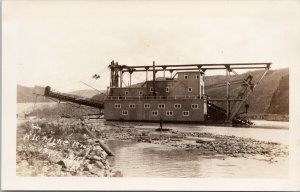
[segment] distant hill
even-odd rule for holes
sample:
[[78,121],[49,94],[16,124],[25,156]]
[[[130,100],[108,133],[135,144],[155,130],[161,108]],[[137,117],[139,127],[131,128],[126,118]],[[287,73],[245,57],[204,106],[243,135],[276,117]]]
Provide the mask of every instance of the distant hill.
[[17,103],[23,103],[38,102],[53,102],[53,101],[47,98],[42,96],[36,97],[33,93],[34,88],[32,87],[28,87],[20,85],[17,85]]
[[268,109],[268,113],[277,114],[288,114],[289,112],[289,91],[289,75],[286,75],[281,78],[279,85],[274,93],[270,103],[270,105]]
[[105,91],[103,91],[103,93],[95,95],[92,97],[91,96],[92,99],[101,101],[104,100],[107,95]]
[[96,95],[99,94],[99,91],[94,90],[90,89],[82,89],[84,90],[80,90],[69,92],[67,93],[72,94],[83,97],[91,98]]
[[[35,102],[36,99],[36,102],[52,102],[54,101],[50,99],[42,96],[37,97],[37,101],[36,98],[36,97],[33,93],[34,88],[32,87],[28,87],[20,85],[17,85],[17,103]],[[83,89],[85,90],[80,90],[69,92],[69,94],[71,94],[83,97],[91,98],[99,93],[99,91],[88,89]]]

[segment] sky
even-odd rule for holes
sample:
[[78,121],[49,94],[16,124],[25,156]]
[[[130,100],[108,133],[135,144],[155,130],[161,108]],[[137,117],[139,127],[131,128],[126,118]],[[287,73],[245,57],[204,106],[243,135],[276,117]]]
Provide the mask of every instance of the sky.
[[[133,0],[123,1],[84,1],[76,0],[72,1],[26,0],[11,1],[3,1],[2,32],[3,65],[15,67],[15,76],[17,84],[28,86],[40,85],[44,86],[48,85],[57,90],[65,92],[82,89],[89,89],[82,81],[100,90],[105,90],[109,84],[109,71],[107,67],[113,59],[123,65],[151,65],[154,60],[156,64],[215,63],[255,62],[272,62],[272,69],[283,68],[298,64],[300,60],[300,1],[293,0],[281,1],[237,1],[174,1],[170,0],[138,1]],[[145,76],[138,73],[133,76],[133,83],[145,80]],[[92,78],[95,73],[101,76],[97,81]]]

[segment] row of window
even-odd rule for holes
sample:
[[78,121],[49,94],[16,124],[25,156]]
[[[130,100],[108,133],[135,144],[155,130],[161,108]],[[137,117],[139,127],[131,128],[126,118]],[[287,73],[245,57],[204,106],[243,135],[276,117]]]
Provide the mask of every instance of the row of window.
[[[124,92],[125,96],[126,96],[130,93],[127,91]],[[139,91],[139,94],[140,96],[143,95],[143,91]]]
[[[150,87],[150,92],[153,92],[154,90],[154,88],[152,87]],[[169,92],[169,88],[167,86],[166,88],[166,92],[168,92]],[[167,90],[168,90],[168,91],[167,91]]]
[[[188,92],[192,92],[192,87],[188,87]],[[153,87],[150,87],[150,92],[153,92],[154,91]],[[169,92],[169,87],[166,87],[165,90],[167,92]],[[125,94],[126,96],[126,92],[125,90]]]
[[[169,92],[169,87],[166,87],[165,90],[165,92]],[[153,92],[154,91],[153,87],[150,87],[150,92]]]
[[[190,115],[190,111],[182,111],[182,115],[185,116],[189,116]],[[153,110],[155,111],[151,111],[152,116],[158,116],[158,114],[159,114],[157,110]],[[166,111],[166,116],[173,116],[173,111]],[[122,115],[128,115],[128,110],[122,110]]]
[[[188,87],[188,92],[192,92],[192,87]],[[154,91],[153,87],[150,87],[150,92],[153,92]],[[188,79],[188,75],[184,75],[184,79],[188,80],[186,79]],[[167,92],[169,92],[169,87],[166,87],[165,90]],[[139,91],[139,95],[143,95],[143,91]],[[125,91],[125,92],[126,97],[129,93],[128,91]],[[199,79],[199,75],[196,75],[196,79]]]
[[[188,75],[184,75],[184,79],[187,80],[188,79]],[[196,75],[196,79],[199,79],[199,75]]]
[[[198,109],[199,107],[199,105],[197,104],[191,104],[191,108],[194,109]],[[164,109],[165,108],[165,104],[158,104],[158,108],[160,109]],[[176,109],[180,109],[181,108],[181,104],[174,104],[174,108]],[[150,104],[146,103],[144,104],[144,108],[150,108]],[[121,108],[121,104],[116,103],[115,106],[115,108]],[[135,108],[136,105],[134,104],[129,104],[129,108]]]
[[[192,87],[188,87],[188,92],[192,92]],[[129,93],[129,91],[126,91],[124,93],[126,97]],[[139,95],[142,96],[143,95],[143,91],[139,91]],[[154,91],[153,87],[150,87],[150,92],[153,92]],[[166,87],[165,91],[168,92],[169,92],[169,87]]]

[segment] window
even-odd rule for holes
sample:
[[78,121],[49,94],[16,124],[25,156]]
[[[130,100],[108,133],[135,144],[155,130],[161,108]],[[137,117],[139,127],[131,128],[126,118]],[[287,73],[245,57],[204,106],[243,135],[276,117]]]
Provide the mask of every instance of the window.
[[169,87],[166,87],[166,92],[169,92]]
[[191,104],[191,108],[194,109],[198,109],[198,104]]
[[115,106],[115,108],[121,108],[121,104],[116,103]]
[[125,91],[125,96],[129,95],[128,94],[128,91]]
[[189,111],[183,111],[183,116],[189,116]]
[[152,115],[154,116],[158,116],[158,111],[152,111]]
[[153,92],[153,87],[150,87],[150,92]]
[[184,79],[188,79],[188,75],[184,75]]
[[164,109],[165,108],[165,104],[158,104],[158,108],[160,109]]
[[135,104],[129,104],[129,108],[135,108]]
[[142,95],[143,93],[143,91],[139,91],[139,95]]
[[188,87],[188,92],[192,92],[192,87]]
[[166,115],[169,116],[173,116],[173,111],[166,111]]
[[199,75],[196,75],[196,79],[199,79]]
[[174,104],[174,108],[176,109],[180,109],[181,108],[181,104]]
[[150,108],[150,104],[146,103],[144,104],[144,108]]
[[128,115],[128,110],[122,110],[122,115]]

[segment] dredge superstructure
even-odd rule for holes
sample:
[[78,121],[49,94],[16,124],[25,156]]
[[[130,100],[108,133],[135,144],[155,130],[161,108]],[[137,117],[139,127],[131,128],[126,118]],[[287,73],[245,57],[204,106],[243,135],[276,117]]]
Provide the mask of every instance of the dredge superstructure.
[[[194,64],[172,65],[155,65],[154,61],[152,65],[134,66],[120,65],[116,62],[112,61],[109,66],[110,70],[110,85],[107,91],[107,96],[105,100],[100,102],[85,98],[81,98],[68,94],[59,93],[51,90],[49,86],[45,88],[44,95],[49,97],[99,108],[104,110],[104,117],[106,120],[119,121],[158,121],[162,118],[164,122],[202,123],[223,122],[247,124],[250,122],[241,119],[238,114],[247,99],[266,74],[270,68],[271,63],[237,63],[215,64]],[[209,70],[224,70],[226,73],[226,81],[224,82],[226,87],[226,97],[216,98],[212,98],[205,94],[205,90],[204,73]],[[232,95],[230,87],[231,83],[230,79],[232,75],[237,75],[236,69],[261,69],[265,71],[261,75],[254,83],[251,75],[242,80],[242,90],[239,95]],[[131,81],[131,77],[133,73],[144,73],[145,81],[136,86],[132,86]],[[125,84],[124,77],[125,72],[129,74],[129,81],[128,85]],[[159,71],[163,73],[162,77],[156,77]],[[218,103],[223,103],[226,107],[222,109]]]

